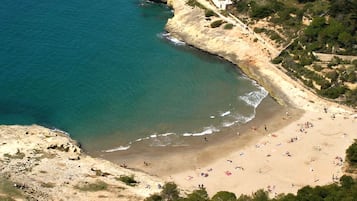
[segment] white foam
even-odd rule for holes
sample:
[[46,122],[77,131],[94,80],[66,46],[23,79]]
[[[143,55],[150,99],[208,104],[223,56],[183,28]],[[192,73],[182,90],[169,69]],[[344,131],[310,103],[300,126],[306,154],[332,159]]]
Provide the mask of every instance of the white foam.
[[215,132],[219,132],[220,130],[212,126],[208,127],[206,127],[202,132],[196,133],[185,133],[182,135],[186,137],[191,136],[199,136],[211,134]]
[[227,111],[225,112],[220,114],[221,117],[227,116],[227,115],[231,114],[231,111]]
[[246,123],[252,120],[255,116],[255,114],[252,114],[249,116],[248,117],[239,115],[235,117],[237,120],[237,122],[244,123]]
[[214,119],[216,117],[213,115],[209,117],[212,119]]
[[150,138],[156,138],[157,136],[157,134],[154,134],[150,135]]
[[223,122],[222,125],[224,127],[229,127],[235,124],[236,123],[238,122],[236,121],[232,122]]
[[264,88],[260,87],[258,88],[261,90],[257,91],[253,91],[245,94],[246,95],[240,96],[238,97],[245,102],[247,104],[254,107],[254,108],[258,107],[258,106],[261,102],[268,94],[268,93]]
[[175,133],[166,133],[158,135],[161,136],[166,137],[170,135],[175,135]]
[[158,35],[160,36],[158,37],[166,39],[173,43],[173,44],[181,46],[181,45],[185,45],[186,43],[170,35],[172,34],[169,33],[162,33]]
[[70,134],[62,130],[55,128],[50,129],[54,132],[56,132],[64,134],[68,136],[70,136]]
[[127,150],[130,148],[130,144],[129,146],[120,146],[112,149],[104,150],[104,152],[108,153],[113,152]]

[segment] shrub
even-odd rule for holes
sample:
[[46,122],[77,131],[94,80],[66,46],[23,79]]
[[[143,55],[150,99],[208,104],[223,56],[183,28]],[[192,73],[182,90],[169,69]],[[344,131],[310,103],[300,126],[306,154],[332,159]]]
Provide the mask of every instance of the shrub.
[[265,28],[261,28],[255,27],[254,30],[254,32],[259,33],[261,33],[267,31]]
[[323,69],[321,65],[315,64],[314,63],[313,68],[314,70],[319,72],[320,71]]
[[283,58],[279,56],[275,58],[272,60],[273,65],[274,64],[278,64],[282,62],[283,60]]
[[326,72],[326,77],[330,79],[331,79],[332,82],[335,82],[337,79],[339,75],[336,71],[332,70],[334,71],[331,71],[327,73]]
[[221,192],[217,192],[212,198],[211,201],[236,201],[237,199],[235,194],[230,192],[224,191],[219,191]]
[[210,26],[212,27],[210,28],[215,28],[219,27],[224,23],[223,20],[217,20],[213,22],[212,22]]
[[205,12],[205,17],[208,17],[215,16],[217,15],[213,12],[214,11],[210,9],[206,9]]
[[339,97],[341,95],[345,93],[346,89],[344,86],[335,86],[325,89],[320,90],[319,93],[321,95],[331,99],[335,99]]
[[187,201],[209,201],[209,197],[207,192],[203,187],[202,189],[196,190],[192,192],[193,193],[187,195]]
[[122,175],[118,178],[116,178],[116,179],[125,183],[126,185],[131,186],[135,186],[138,182],[134,179],[134,175],[129,176],[123,175]]
[[164,200],[174,201],[179,199],[179,191],[176,184],[172,182],[169,182],[164,184],[163,189],[161,193],[161,196],[163,199]]
[[228,23],[224,25],[224,29],[232,29],[233,28],[233,24],[229,23]]
[[156,194],[154,194],[144,200],[145,201],[162,201],[163,199],[160,195]]
[[357,164],[357,140],[355,140],[355,141],[346,151],[347,157],[346,155],[348,162],[351,164],[349,165],[356,166]]
[[355,183],[352,177],[344,175],[340,178],[340,180],[341,186],[346,189],[350,189]]

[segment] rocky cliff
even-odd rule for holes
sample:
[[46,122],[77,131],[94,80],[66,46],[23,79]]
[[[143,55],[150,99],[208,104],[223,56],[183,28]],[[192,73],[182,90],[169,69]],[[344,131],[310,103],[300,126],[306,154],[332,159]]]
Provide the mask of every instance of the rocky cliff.
[[[160,179],[146,174],[121,167],[108,161],[91,157],[83,153],[78,145],[65,134],[59,131],[49,129],[38,126],[0,126],[0,198],[10,197],[20,200],[131,200],[141,200],[153,193],[159,192],[158,184],[164,184]],[[135,182],[126,182],[120,181],[131,177],[132,175]],[[19,193],[15,195],[10,193],[15,191]]]

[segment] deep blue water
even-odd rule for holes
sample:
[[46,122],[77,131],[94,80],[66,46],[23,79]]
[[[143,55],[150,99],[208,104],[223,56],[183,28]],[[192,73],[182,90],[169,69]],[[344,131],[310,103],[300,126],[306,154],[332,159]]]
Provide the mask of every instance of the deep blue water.
[[30,1],[14,0],[3,0],[0,5],[0,124],[36,124],[58,128],[67,132],[74,138],[84,143],[94,143],[96,139],[110,137],[116,140],[110,146],[127,145],[129,141],[155,134],[175,133],[180,135],[196,133],[205,134],[229,125],[233,122],[242,123],[253,116],[257,105],[266,94],[262,89],[246,78],[232,65],[217,58],[186,46],[178,46],[162,37],[165,23],[172,14],[170,10],[163,5],[153,4],[138,0],[108,0],[104,1],[86,0],[69,0],[65,1],[53,0],[34,0]]

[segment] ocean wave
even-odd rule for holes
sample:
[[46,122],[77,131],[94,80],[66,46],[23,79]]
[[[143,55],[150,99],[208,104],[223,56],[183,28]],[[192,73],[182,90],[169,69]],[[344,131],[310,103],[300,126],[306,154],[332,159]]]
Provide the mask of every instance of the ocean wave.
[[255,116],[255,112],[249,116],[236,115],[235,118],[237,121],[238,122],[243,123],[243,124],[248,122],[252,120],[252,118],[253,120]]
[[104,150],[103,152],[109,153],[113,152],[120,151],[128,150],[131,146],[129,145],[127,146],[120,146],[112,149]]
[[64,134],[68,136],[70,136],[70,134],[68,132],[61,130],[57,128],[51,128],[50,130],[54,132],[56,132]]
[[222,113],[221,112],[220,116],[223,117],[228,115],[231,114],[231,111],[227,111]]
[[228,127],[232,126],[238,122],[236,121],[232,121],[234,122],[223,122],[222,125],[224,127]]
[[186,44],[186,43],[170,35],[172,34],[169,33],[161,33],[157,35],[161,38],[163,38],[169,41],[175,45],[181,46]]
[[194,133],[185,133],[182,135],[186,137],[191,136],[201,136],[211,134],[215,132],[219,132],[220,130],[218,128],[211,126],[210,127],[206,127],[202,132]]
[[261,102],[268,94],[268,93],[263,87],[259,87],[260,90],[258,91],[254,91],[247,93],[242,96],[239,96],[240,99],[244,101],[247,105],[253,106],[254,108],[258,107],[258,106]]

